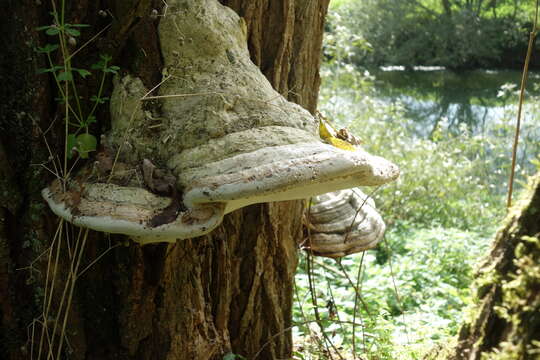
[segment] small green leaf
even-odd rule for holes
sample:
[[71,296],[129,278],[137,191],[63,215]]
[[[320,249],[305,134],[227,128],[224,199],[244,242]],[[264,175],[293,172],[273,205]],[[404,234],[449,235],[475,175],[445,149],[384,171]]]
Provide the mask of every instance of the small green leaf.
[[53,72],[55,70],[51,68],[41,68],[37,70],[37,74],[41,74],[49,72]]
[[87,121],[86,119],[85,125],[88,126],[94,123],[96,123],[96,117],[94,115],[90,115],[89,117],[88,115]]
[[103,104],[107,102],[110,99],[107,97],[97,97],[96,95],[92,95],[94,96],[91,96],[90,101],[95,102],[99,104]]
[[77,147],[77,139],[75,135],[76,134],[69,134],[67,138],[67,158],[70,159],[73,157],[73,149]]
[[55,72],[59,70],[63,69],[63,67],[58,65],[56,65],[51,68],[41,68],[37,70],[37,73],[40,74],[50,72]]
[[96,137],[90,134],[84,133],[77,136],[77,148],[79,152],[81,158],[85,159],[88,158],[88,153],[92,151],[95,151],[97,146],[97,141]]
[[41,53],[50,53],[55,50],[59,48],[58,44],[47,44],[43,47],[37,47],[36,52]]
[[85,78],[90,75],[91,75],[91,72],[87,71],[89,70],[83,69],[79,69],[73,68],[73,70],[77,71],[79,75],[83,78]]
[[105,65],[106,64],[102,61],[100,61],[91,65],[91,69],[96,70],[100,70],[104,69]]
[[[60,96],[62,97],[55,97],[55,99],[54,100],[58,102],[60,104],[65,104],[66,102],[66,97],[64,96]],[[68,96],[67,100],[69,101],[74,98],[70,95],[71,96]]]
[[60,29],[58,27],[54,26],[50,26],[45,32],[46,34],[51,36],[58,35],[60,33]]
[[66,27],[65,32],[66,30],[66,33],[72,36],[76,37],[80,36],[80,31],[77,30],[69,27]]
[[233,353],[229,353],[225,355],[222,360],[245,360],[246,358],[240,355],[238,355]]
[[86,27],[90,27],[90,25],[88,24],[66,24],[70,26],[68,27],[77,27],[81,28]]
[[48,25],[44,26],[38,27],[35,29],[38,31],[43,31],[48,29],[54,27],[54,25]]
[[108,62],[112,60],[112,56],[111,56],[107,54],[101,54],[100,57],[103,61]]
[[112,73],[117,74],[117,73],[120,68],[117,66],[111,66],[103,70],[106,73]]
[[73,77],[71,71],[63,71],[59,73],[58,78],[57,76],[58,81],[73,81]]

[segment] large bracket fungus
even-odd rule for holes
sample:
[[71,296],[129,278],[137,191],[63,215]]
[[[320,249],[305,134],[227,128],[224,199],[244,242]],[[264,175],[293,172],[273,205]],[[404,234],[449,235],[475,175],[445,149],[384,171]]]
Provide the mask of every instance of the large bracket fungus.
[[313,197],[307,213],[308,236],[301,245],[305,249],[311,251],[316,255],[337,258],[350,254],[367,250],[377,245],[384,235],[385,225],[375,206],[374,200],[356,188],[327,193]]
[[[213,0],[168,0],[168,12],[158,25],[166,79],[158,89],[157,106],[143,110],[140,100],[147,92],[140,79],[129,76],[116,80],[111,98],[112,131],[103,139],[106,147],[120,154],[112,175],[100,176],[100,171],[88,168],[66,183],[57,181],[42,192],[54,213],[77,225],[105,232],[126,234],[142,243],[171,241],[199,236],[209,232],[220,224],[224,215],[239,208],[255,203],[307,198],[331,191],[363,185],[378,185],[394,180],[400,171],[394,164],[359,149],[347,151],[322,142],[318,134],[318,121],[304,109],[288,101],[275,91],[259,69],[251,62],[247,46],[245,23],[235,12]],[[152,180],[170,187],[168,192],[159,191]],[[152,170],[153,163],[161,168]],[[100,166],[109,172],[111,167]]]

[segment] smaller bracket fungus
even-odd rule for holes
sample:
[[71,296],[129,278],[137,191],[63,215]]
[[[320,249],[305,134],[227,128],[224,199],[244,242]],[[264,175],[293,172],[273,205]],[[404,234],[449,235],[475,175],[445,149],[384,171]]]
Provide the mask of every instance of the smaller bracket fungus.
[[374,201],[357,188],[353,188],[324,194],[312,198],[307,218],[309,230],[307,238],[302,245],[304,249],[312,251],[316,255],[334,258],[338,258],[350,254],[367,250],[377,245],[384,235],[385,225],[375,206]]
[[307,198],[332,191],[363,185],[378,185],[394,180],[399,174],[398,167],[384,159],[370,154],[359,148],[345,150],[320,141],[318,121],[306,110],[288,101],[275,91],[256,65],[251,62],[246,40],[245,23],[234,11],[215,0],[168,0],[168,15],[160,20],[159,29],[164,66],[168,75],[158,89],[152,105],[141,106],[141,99],[148,91],[140,79],[128,75],[115,81],[110,103],[112,128],[101,144],[111,154],[119,150],[118,162],[112,167],[114,155],[98,156],[98,165],[81,171],[77,176],[62,183],[58,180],[42,192],[53,212],[76,225],[106,232],[125,234],[142,243],[172,241],[204,235],[220,224],[224,215],[245,206],[257,203]]

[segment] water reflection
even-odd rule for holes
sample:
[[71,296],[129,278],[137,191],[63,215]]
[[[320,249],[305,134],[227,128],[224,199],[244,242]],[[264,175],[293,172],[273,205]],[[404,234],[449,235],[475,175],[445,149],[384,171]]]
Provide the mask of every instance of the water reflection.
[[[429,136],[443,121],[451,132],[458,132],[461,124],[466,124],[469,129],[476,133],[485,133],[487,126],[496,124],[503,119],[505,106],[510,104],[515,106],[515,98],[509,98],[513,90],[518,90],[521,77],[520,72],[511,70],[497,71],[478,70],[458,73],[438,68],[421,71],[407,71],[394,67],[370,71],[375,77],[375,88],[379,97],[388,102],[400,102],[405,106],[407,117],[415,120],[415,130],[419,136]],[[528,91],[534,94],[534,80],[529,82]],[[539,74],[530,74],[531,80],[540,78]],[[501,92],[501,87],[509,91]]]

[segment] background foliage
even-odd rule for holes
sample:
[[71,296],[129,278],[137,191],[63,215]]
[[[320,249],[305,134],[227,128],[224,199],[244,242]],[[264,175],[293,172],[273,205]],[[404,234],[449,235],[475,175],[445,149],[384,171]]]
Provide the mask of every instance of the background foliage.
[[[425,354],[451,342],[471,301],[474,266],[485,253],[495,232],[505,213],[504,206],[517,101],[516,85],[506,84],[497,89],[502,113],[500,122],[489,119],[484,132],[475,131],[465,123],[453,126],[443,117],[426,133],[402,103],[382,101],[374,86],[377,80],[360,62],[383,63],[398,61],[402,64],[442,64],[453,67],[479,65],[500,59],[505,50],[500,45],[521,38],[525,7],[513,8],[514,2],[467,2],[480,11],[473,14],[471,8],[452,5],[452,19],[445,18],[443,2],[382,0],[355,2],[342,1],[335,3],[329,18],[322,73],[323,81],[320,98],[320,110],[339,127],[346,127],[363,139],[365,149],[399,164],[401,171],[400,180],[376,190],[373,195],[388,227],[384,241],[376,249],[335,261],[330,259],[303,257],[296,280],[297,299],[295,308],[297,359],[339,358],[338,353],[345,358],[380,359],[421,359]],[[530,115],[523,126],[517,181],[522,182],[535,171],[534,158],[540,153],[539,130],[540,98],[531,93],[527,99],[525,112]],[[450,48],[452,41],[479,29],[483,35]],[[383,38],[392,38],[393,34],[402,40],[383,44]],[[427,6],[439,16],[426,16]],[[502,30],[502,39],[489,35]],[[384,16],[374,17],[371,12],[383,12]],[[496,9],[488,7],[487,3],[498,3]],[[446,39],[432,39],[434,33]],[[434,51],[428,56],[421,52]],[[408,29],[408,34],[398,29]]]
[[331,3],[335,11],[332,16],[341,18],[339,22],[330,20],[328,30],[334,34],[340,32],[339,23],[351,30],[364,41],[363,46],[354,46],[354,62],[363,65],[402,65],[406,66],[429,65],[445,66],[451,68],[498,67],[520,67],[522,58],[526,48],[533,12],[533,3],[514,0],[487,1],[481,0],[453,1],[448,0],[365,0],[361,1],[338,1]]

